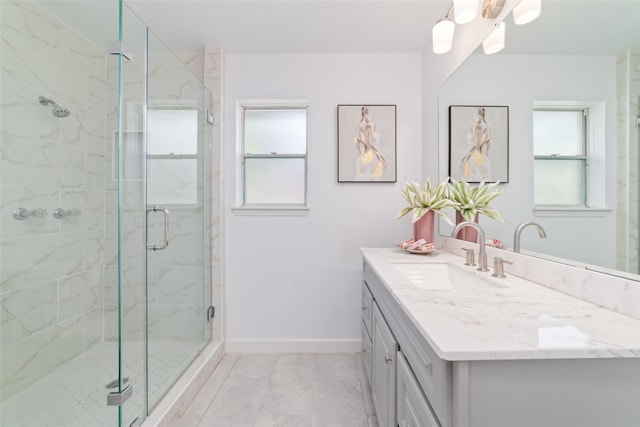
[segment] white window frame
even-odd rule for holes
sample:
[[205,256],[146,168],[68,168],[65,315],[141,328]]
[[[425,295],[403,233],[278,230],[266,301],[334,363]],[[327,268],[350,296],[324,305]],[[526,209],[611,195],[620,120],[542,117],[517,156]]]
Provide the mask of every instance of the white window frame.
[[[236,205],[232,210],[235,215],[286,216],[306,216],[309,210],[308,199],[308,168],[309,164],[308,123],[308,102],[304,100],[280,100],[251,99],[247,100],[237,100],[236,109]],[[283,155],[278,153],[254,155],[245,155],[244,144],[244,113],[245,109],[305,109],[307,113],[307,133],[305,143],[305,155]],[[290,158],[303,158],[305,163],[304,172],[304,202],[299,204],[286,204],[282,203],[264,204],[245,204],[245,158],[271,158],[275,159]]]
[[552,153],[541,155],[535,153],[535,138],[534,141],[534,162],[537,160],[551,160],[560,162],[565,161],[581,161],[583,164],[583,173],[584,185],[581,196],[583,203],[578,205],[564,204],[536,204],[536,207],[545,208],[552,207],[575,208],[581,209],[588,208],[590,204],[589,195],[589,156],[588,150],[590,138],[589,126],[590,126],[590,111],[588,108],[572,107],[566,107],[562,108],[556,107],[539,107],[534,109],[534,113],[543,111],[548,112],[577,112],[581,113],[582,119],[582,128],[581,153],[574,155],[561,155]]
[[[584,148],[585,168],[585,205],[538,205],[534,203],[533,212],[535,216],[605,216],[612,210],[606,206],[606,175],[605,171],[606,159],[606,116],[605,103],[598,101],[569,101],[565,102],[551,101],[533,102],[533,110],[584,110],[586,115]],[[550,157],[533,155],[533,159]],[[579,157],[562,156],[569,159],[574,159]]]

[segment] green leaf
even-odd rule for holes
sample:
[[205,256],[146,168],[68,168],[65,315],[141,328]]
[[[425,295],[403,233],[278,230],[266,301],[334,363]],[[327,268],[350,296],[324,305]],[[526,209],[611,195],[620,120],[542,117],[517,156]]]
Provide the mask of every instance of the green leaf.
[[495,189],[500,182],[498,181],[487,185],[484,181],[473,187],[464,180],[452,180],[449,196],[452,200],[456,202],[455,209],[458,210],[465,220],[472,222],[477,214],[481,214],[493,219],[504,221],[501,214],[496,210],[489,207],[490,202],[501,194],[503,190]]
[[450,197],[449,180],[448,177],[434,187],[428,178],[425,181],[423,186],[415,182],[408,180],[405,181],[405,186],[401,191],[401,196],[405,199],[409,206],[404,208],[395,218],[399,218],[411,212],[413,221],[416,221],[431,209],[439,214],[440,210],[451,207],[455,208],[459,204]]

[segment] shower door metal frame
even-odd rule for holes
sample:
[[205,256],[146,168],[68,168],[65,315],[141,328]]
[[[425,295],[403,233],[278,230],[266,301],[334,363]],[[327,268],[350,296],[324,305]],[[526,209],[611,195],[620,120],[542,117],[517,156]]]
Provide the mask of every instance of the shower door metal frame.
[[[146,419],[149,413],[149,358],[148,343],[149,339],[148,328],[149,323],[148,302],[148,294],[149,290],[148,281],[148,250],[149,246],[148,219],[148,207],[147,207],[143,219],[143,240],[146,249],[143,258],[144,262],[143,271],[143,344],[143,382],[144,386],[143,397],[143,415]],[[143,144],[144,161],[142,163],[143,183],[143,203],[147,206],[148,192],[147,157],[148,149],[148,103],[149,89],[148,78],[149,38],[149,29],[147,25],[145,28],[144,49],[143,72],[143,95],[142,112],[143,134],[142,140]],[[168,219],[165,215],[165,226],[167,223]],[[168,230],[166,230],[166,239],[168,239]]]

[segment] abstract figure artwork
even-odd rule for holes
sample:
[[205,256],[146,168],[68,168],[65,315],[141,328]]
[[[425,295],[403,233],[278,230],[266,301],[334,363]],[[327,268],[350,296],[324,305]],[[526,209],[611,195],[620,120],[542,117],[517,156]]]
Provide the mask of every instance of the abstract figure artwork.
[[338,105],[338,182],[396,182],[396,105]]
[[449,106],[449,177],[473,183],[484,181],[489,182],[508,182],[508,106]]

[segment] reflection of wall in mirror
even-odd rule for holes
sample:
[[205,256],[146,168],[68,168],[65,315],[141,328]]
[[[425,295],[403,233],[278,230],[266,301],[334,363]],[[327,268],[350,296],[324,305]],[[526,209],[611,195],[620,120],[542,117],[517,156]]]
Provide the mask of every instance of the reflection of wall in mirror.
[[[614,140],[616,121],[614,108],[616,103],[615,80],[616,66],[614,56],[547,56],[501,55],[492,56],[472,55],[441,88],[439,96],[440,126],[446,129],[447,106],[452,105],[509,105],[509,184],[504,186],[505,192],[491,204],[508,220],[506,224],[482,218],[480,222],[486,230],[487,238],[498,238],[511,247],[514,229],[521,222],[533,219],[533,193],[532,104],[538,100],[555,100],[559,101],[582,100],[603,101],[608,107],[606,113],[606,140]],[[615,268],[615,212],[603,212],[601,216],[545,217],[535,218],[546,228],[548,239],[542,239],[524,234],[522,240],[523,251],[534,251],[608,267]],[[606,206],[614,209],[615,191],[615,170],[616,144],[606,144],[601,158],[594,160],[605,164]],[[446,235],[451,229],[440,223],[441,234]],[[446,170],[447,159],[440,158],[441,170]],[[446,141],[440,141],[441,153],[446,152]]]

